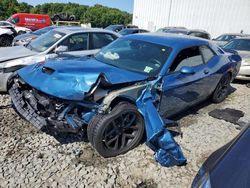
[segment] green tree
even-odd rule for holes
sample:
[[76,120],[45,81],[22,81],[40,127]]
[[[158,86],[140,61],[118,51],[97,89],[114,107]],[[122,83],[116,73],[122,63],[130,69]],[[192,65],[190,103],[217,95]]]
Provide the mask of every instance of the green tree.
[[26,3],[18,3],[17,0],[0,0],[0,19],[6,19],[13,14],[22,12],[29,13],[43,14],[47,14],[52,17],[56,14],[61,13],[74,14],[77,20],[79,20],[84,23],[91,23],[93,27],[105,27],[111,24],[125,24],[131,23],[132,19],[132,15],[128,13],[115,8],[111,8],[97,4],[91,7],[85,5],[81,5],[74,3],[46,3],[32,7]]
[[30,5],[24,2],[20,2],[22,3],[19,3],[18,8],[18,12],[25,13],[30,13],[30,11],[33,6]]
[[17,12],[18,12],[18,4],[17,0],[0,0],[0,19],[6,19],[13,14]]

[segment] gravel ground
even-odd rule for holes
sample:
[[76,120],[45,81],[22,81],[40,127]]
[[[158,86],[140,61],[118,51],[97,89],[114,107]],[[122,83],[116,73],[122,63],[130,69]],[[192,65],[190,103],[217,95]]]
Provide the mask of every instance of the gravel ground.
[[9,97],[5,95],[0,96],[0,187],[106,187],[190,187],[191,182],[204,160],[215,150],[229,141],[239,132],[237,125],[213,118],[208,115],[209,112],[215,109],[233,108],[238,110],[242,110],[246,115],[239,120],[246,122],[250,119],[250,88],[247,88],[245,84],[239,83],[235,83],[231,85],[236,89],[222,104],[213,104],[207,103],[191,110],[179,118],[183,133],[183,139],[179,135],[175,138],[182,148],[188,162],[186,166],[178,167],[165,168],[156,163],[153,157],[153,153],[148,147],[143,144],[124,155],[115,158],[107,159],[101,158],[91,147],[89,143],[83,142],[76,142],[64,144],[60,144],[54,137],[44,133],[38,132],[28,123],[18,117],[12,108],[7,105],[10,103]]

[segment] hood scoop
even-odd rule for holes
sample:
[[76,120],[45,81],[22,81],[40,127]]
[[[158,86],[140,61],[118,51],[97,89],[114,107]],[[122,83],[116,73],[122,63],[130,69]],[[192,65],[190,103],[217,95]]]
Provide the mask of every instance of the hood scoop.
[[42,72],[47,74],[50,75],[55,72],[55,70],[51,68],[45,66],[42,68]]

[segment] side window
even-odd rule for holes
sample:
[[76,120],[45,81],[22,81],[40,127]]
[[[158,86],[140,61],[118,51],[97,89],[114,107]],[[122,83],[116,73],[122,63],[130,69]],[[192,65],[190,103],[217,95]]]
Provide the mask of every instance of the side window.
[[12,19],[11,22],[15,24],[18,23],[19,23],[19,17],[16,17]]
[[99,49],[107,45],[113,41],[117,39],[117,37],[111,34],[105,33],[93,33],[92,32],[91,37],[90,49]]
[[178,54],[176,58],[173,62],[169,70],[169,72],[179,71],[183,66],[194,67],[198,66],[202,64],[203,64],[202,54],[201,56],[199,48],[200,47],[196,46],[194,47],[188,48],[183,50]]
[[88,47],[88,33],[84,33],[82,34],[77,34],[70,36],[60,43],[59,46],[62,45],[66,46],[68,47],[68,51],[77,51],[86,50],[88,49],[87,45]]
[[200,50],[202,55],[204,59],[205,64],[206,63],[210,60],[215,56],[215,54],[209,47],[205,46],[200,46]]

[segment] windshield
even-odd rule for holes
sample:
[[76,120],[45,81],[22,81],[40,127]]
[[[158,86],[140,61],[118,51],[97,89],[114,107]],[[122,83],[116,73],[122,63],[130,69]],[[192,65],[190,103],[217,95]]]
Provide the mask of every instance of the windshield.
[[225,49],[229,49],[243,51],[250,51],[250,39],[235,39],[226,44],[223,48]]
[[128,29],[124,29],[120,31],[119,34],[124,35],[132,34],[134,30]]
[[109,25],[109,26],[104,29],[115,31],[114,30],[120,29],[118,30],[122,29],[122,25]]
[[142,41],[138,40],[124,39],[120,38],[113,42],[95,55],[95,58],[99,61],[119,68],[137,72],[152,76],[158,74],[161,68],[166,61],[172,49],[169,47]]
[[218,37],[214,40],[221,41],[229,41],[236,38],[237,37],[239,36],[236,35],[222,35]]
[[55,28],[53,27],[46,27],[41,29],[40,29],[33,32],[33,34],[37,35],[41,35],[48,32],[49,31]]
[[39,52],[43,52],[49,48],[62,38],[64,35],[65,37],[65,33],[63,33],[56,31],[52,30],[42,35],[36,39],[31,42],[27,47],[28,48],[33,51]]

